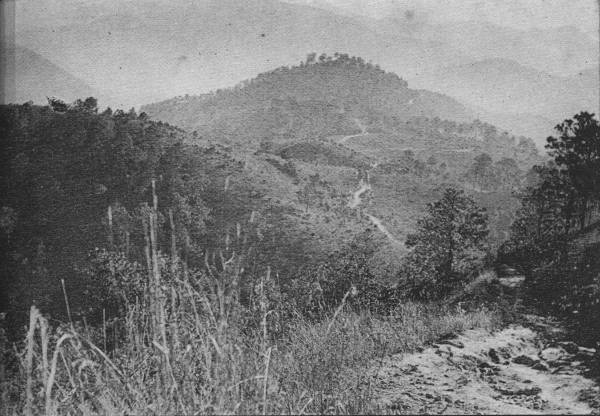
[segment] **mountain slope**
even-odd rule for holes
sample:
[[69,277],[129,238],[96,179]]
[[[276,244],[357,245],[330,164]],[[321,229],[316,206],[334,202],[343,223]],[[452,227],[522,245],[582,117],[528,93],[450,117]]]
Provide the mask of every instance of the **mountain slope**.
[[472,108],[481,118],[501,125],[505,128],[516,128],[521,134],[528,133],[540,143],[551,133],[550,128],[543,130],[537,127],[545,123],[545,119],[560,120],[584,110],[598,112],[600,85],[597,67],[588,69],[569,77],[557,76],[522,65],[515,61],[496,58],[455,66],[447,66],[424,75],[419,85],[426,85],[436,91],[443,92],[457,98]]
[[[282,67],[241,83],[237,87],[199,96],[185,96],[145,106],[141,109],[151,117],[194,131],[192,142],[227,144],[234,158],[245,165],[245,174],[268,198],[289,210],[289,227],[318,237],[325,250],[350,239],[366,229],[371,229],[383,245],[378,258],[395,263],[404,251],[401,241],[412,231],[426,204],[438,198],[444,186],[457,186],[472,194],[480,204],[489,208],[492,225],[492,240],[496,243],[505,239],[517,201],[511,194],[527,169],[541,159],[530,139],[514,137],[487,124],[475,120],[463,106],[447,96],[408,88],[406,81],[358,58],[338,54],[333,57],[312,57],[298,66]],[[466,178],[467,172],[483,152],[490,155],[491,164],[483,180]],[[464,120],[460,124],[446,119]]]
[[31,101],[44,104],[48,101],[46,97],[56,97],[69,102],[73,101],[78,98],[85,98],[91,96],[99,96],[98,91],[94,90],[82,80],[72,75],[44,57],[26,48],[16,47],[14,51],[15,55],[16,71],[16,102],[22,102]]
[[[120,106],[150,102],[188,93],[194,94],[226,86],[277,66],[303,59],[306,53],[315,50],[332,53],[341,50],[376,61],[403,74],[417,71],[422,65],[431,66],[437,61],[460,63],[461,54],[447,46],[379,34],[351,18],[314,8],[268,0],[241,2],[232,0],[193,2],[186,0],[169,1],[129,0],[111,9],[73,0],[56,5],[64,12],[66,25],[47,27],[25,24],[17,36],[18,42],[35,51],[42,51],[76,75],[86,80],[94,87],[106,89],[119,100]],[[76,15],[68,8],[70,4],[76,6]],[[21,13],[24,20],[28,14]]]
[[481,61],[455,66],[448,66],[433,72],[430,83],[437,86],[438,90],[443,91],[474,105],[487,108],[492,111],[517,112],[524,108],[529,108],[529,112],[554,117],[565,116],[585,108],[596,108],[598,103],[598,72],[594,78],[590,70],[578,77],[559,77],[521,65],[515,61],[500,59],[488,59]]
[[422,34],[431,40],[441,40],[462,52],[467,54],[474,60],[484,60],[496,58],[515,61],[523,65],[558,76],[567,76],[574,73],[580,69],[594,65],[598,63],[598,42],[583,33],[576,27],[568,26],[557,28],[521,30],[480,22],[459,22],[433,25],[429,29],[424,26]]
[[[568,25],[573,19],[560,19],[565,25],[553,28],[550,21],[547,27],[539,20],[535,23],[542,28],[515,24],[515,19],[506,19],[507,9],[514,14],[519,7],[497,4],[478,5],[473,2],[461,2],[461,7],[446,6],[444,17],[439,11],[438,1],[401,2],[385,1],[375,1],[366,3],[359,1],[297,0],[287,0],[295,3],[304,4],[352,17],[377,33],[388,36],[410,37],[416,42],[422,41],[437,42],[460,52],[474,61],[495,58],[514,60],[524,65],[561,76],[568,76],[583,68],[591,66],[598,62],[597,16],[588,18],[593,36],[582,26]],[[538,11],[551,18],[559,12],[560,6],[538,1]],[[452,18],[448,15],[453,13],[459,18]],[[525,14],[534,13],[530,8]],[[520,16],[527,20],[532,16]],[[439,60],[440,65],[449,64]],[[528,8],[536,7],[528,4]]]
[[[590,68],[597,64],[597,42],[573,26],[545,30],[508,28],[483,22],[452,22],[438,23],[416,13],[406,13],[405,9],[381,19],[351,14],[327,2],[315,1],[304,5],[272,0],[255,0],[250,2],[205,0],[201,2],[186,0],[129,0],[118,2],[111,0],[68,0],[45,3],[23,0],[18,3],[17,41],[29,49],[50,57],[62,67],[95,88],[115,98],[100,104],[125,107],[163,100],[177,95],[198,94],[233,85],[240,79],[247,79],[275,67],[299,61],[310,51],[336,52],[343,51],[377,62],[407,79],[413,87],[439,92],[466,101],[479,117],[494,124],[504,119],[512,120],[502,125],[518,135],[535,134],[540,144],[548,133],[542,126],[544,119],[564,119],[585,107],[592,112],[589,102],[597,103],[597,76],[576,76],[582,68]],[[526,67],[538,71],[532,74]],[[532,114],[524,120],[522,114]]]
[[337,54],[333,57],[323,55],[319,57],[313,56],[299,66],[279,68],[242,83],[234,88],[200,96],[181,97],[146,106],[141,108],[151,116],[185,128],[198,130],[200,133],[217,129],[224,136],[236,136],[245,142],[264,139],[311,138],[353,133],[357,128],[354,119],[358,117],[371,124],[393,117],[406,120],[412,117],[426,116],[465,121],[474,119],[463,106],[449,97],[427,91],[409,89],[407,83],[395,74],[386,72],[360,58],[351,57],[345,54]]

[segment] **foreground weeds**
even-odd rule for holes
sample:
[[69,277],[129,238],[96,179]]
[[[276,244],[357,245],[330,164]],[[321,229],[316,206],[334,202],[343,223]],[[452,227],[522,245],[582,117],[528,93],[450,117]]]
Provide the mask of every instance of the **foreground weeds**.
[[[119,318],[107,321],[97,328],[71,321],[55,327],[35,307],[31,308],[26,336],[22,344],[9,347],[1,331],[0,414],[151,415],[241,414],[373,413],[378,409],[371,399],[369,380],[363,379],[364,369],[390,353],[410,352],[442,336],[475,327],[492,328],[497,325],[497,314],[487,310],[468,312],[456,307],[410,303],[399,304],[384,316],[354,311],[347,304],[348,292],[337,309],[309,321],[300,314],[273,301],[270,273],[242,281],[243,255],[222,256],[218,267],[207,264],[202,271],[192,271],[176,257],[165,258],[156,250],[156,206],[146,229],[146,268],[131,268],[113,283],[122,299]],[[111,265],[112,276],[120,276]],[[68,295],[64,291],[65,302],[68,311]]]
[[290,331],[279,339],[270,339],[265,326],[248,331],[240,327],[235,304],[217,293],[215,298],[201,294],[188,283],[175,281],[165,288],[160,309],[144,302],[130,307],[123,323],[122,340],[110,351],[105,350],[102,337],[70,326],[54,328],[32,307],[27,338],[19,353],[20,362],[19,373],[10,389],[11,399],[3,404],[3,413],[46,414],[214,414],[237,413],[247,414],[284,413],[369,413],[376,409],[370,399],[369,380],[361,379],[361,370],[386,354],[411,351],[444,335],[476,327],[492,327],[498,323],[490,311],[471,312],[416,304],[400,305],[392,314],[384,317],[344,310],[315,324],[297,317],[290,324]]

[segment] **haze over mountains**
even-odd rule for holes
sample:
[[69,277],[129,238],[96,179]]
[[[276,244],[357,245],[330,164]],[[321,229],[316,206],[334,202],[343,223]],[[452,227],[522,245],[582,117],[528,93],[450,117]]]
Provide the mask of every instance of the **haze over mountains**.
[[16,68],[16,84],[18,84],[16,102],[25,102],[31,100],[38,103],[44,103],[48,97],[59,97],[64,100],[70,102],[82,97],[94,96],[103,99],[104,97],[98,91],[93,89],[82,80],[74,76],[47,59],[36,53],[26,48],[18,47],[14,49]]
[[[79,0],[45,2],[43,6],[31,0],[17,2],[17,43],[51,61],[105,96],[114,97],[100,103],[120,107],[136,106],[180,95],[201,93],[233,85],[279,66],[297,63],[310,52],[343,52],[370,60],[408,80],[410,86],[443,93],[459,100],[471,110],[472,116],[494,123],[517,134],[530,134],[539,143],[549,133],[542,127],[548,119],[563,118],[583,109],[597,112],[598,94],[597,39],[574,26],[520,29],[491,24],[482,20],[465,22],[429,20],[426,12],[397,3],[385,13],[375,16],[362,13],[349,13],[350,7],[339,2],[299,2],[295,4],[274,0],[239,1],[229,0],[195,2],[188,0],[129,0],[116,3],[108,0],[83,1]],[[32,71],[52,71],[52,65],[40,62],[29,65]],[[82,84],[80,96],[88,95]],[[33,94],[31,99],[38,100],[41,96]]]

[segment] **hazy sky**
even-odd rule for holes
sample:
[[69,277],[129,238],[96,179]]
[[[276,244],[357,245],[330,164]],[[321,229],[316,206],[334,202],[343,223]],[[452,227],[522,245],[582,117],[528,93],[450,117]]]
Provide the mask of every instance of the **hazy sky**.
[[[296,3],[318,5],[330,5],[349,13],[373,17],[383,17],[393,14],[403,14],[412,10],[418,17],[436,21],[461,20],[485,20],[504,26],[527,28],[537,27],[544,28],[569,25],[576,26],[588,33],[598,34],[598,0],[282,0]],[[61,6],[72,8],[75,3],[93,4],[97,7],[114,7],[129,0],[16,0],[21,6],[21,12],[17,18],[24,24],[35,24],[34,20],[47,19],[60,19]],[[204,2],[208,0],[178,0],[183,1]],[[251,2],[254,0],[238,0],[242,2]]]
[[463,20],[485,20],[501,25],[527,29],[536,27],[543,28],[571,25],[578,27],[587,32],[598,33],[598,0],[294,0],[310,4],[327,3],[351,13],[373,17],[383,17],[391,14],[412,11],[434,21]]

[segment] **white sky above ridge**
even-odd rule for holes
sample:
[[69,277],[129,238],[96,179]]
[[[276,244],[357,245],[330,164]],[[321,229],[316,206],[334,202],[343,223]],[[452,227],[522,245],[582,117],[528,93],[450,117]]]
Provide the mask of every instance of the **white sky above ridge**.
[[479,21],[487,21],[503,26],[525,29],[540,28],[549,28],[563,26],[575,26],[590,34],[598,34],[598,0],[592,0],[289,0],[292,2],[316,5],[327,4],[353,14],[377,18],[410,11],[419,17],[435,22],[460,21],[468,20]]
[[[435,22],[470,20],[479,21],[488,21],[499,25],[525,29],[538,28],[548,28],[562,26],[575,26],[588,33],[598,35],[598,0],[282,0],[288,2],[318,6],[329,5],[353,14],[377,18],[384,17],[394,14],[403,14],[408,11],[414,12],[417,17]],[[35,24],[34,19],[39,21],[44,15],[53,20],[61,17],[58,11],[62,6],[84,3],[105,7],[113,3],[117,10],[119,4],[125,3],[129,0],[14,0],[19,4],[16,9],[28,12],[17,14],[17,22],[22,21],[26,26]],[[169,0],[178,1],[204,2],[208,0]],[[240,0],[248,3],[254,0]],[[34,11],[44,12],[39,15]]]

